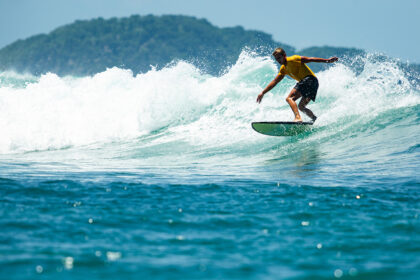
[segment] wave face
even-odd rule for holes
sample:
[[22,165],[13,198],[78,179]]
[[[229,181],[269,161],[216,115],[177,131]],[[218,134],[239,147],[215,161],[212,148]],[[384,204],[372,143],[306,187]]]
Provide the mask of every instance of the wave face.
[[[274,140],[254,133],[249,124],[254,121],[293,120],[292,112],[284,100],[295,82],[287,78],[267,95],[260,106],[255,103],[256,96],[276,74],[278,68],[269,57],[259,57],[243,51],[235,65],[219,77],[202,74],[199,69],[185,62],[180,62],[158,71],[152,70],[144,74],[135,75],[129,70],[114,68],[90,77],[60,77],[51,73],[36,77],[3,72],[0,76],[0,125],[1,129],[0,154],[53,150],[95,144],[135,140],[139,147],[148,136],[155,136],[148,146],[164,142],[181,141],[193,147],[199,145],[202,149],[213,148],[253,151],[252,147],[272,146]],[[353,137],[369,137],[373,133],[380,134],[390,129],[395,123],[408,122],[416,133],[413,137],[418,136],[418,107],[420,103],[419,85],[412,82],[407,74],[392,60],[376,59],[373,54],[356,60],[363,62],[363,70],[358,73],[350,66],[338,63],[333,67],[317,74],[320,84],[317,101],[309,106],[318,116],[315,131],[300,141],[331,143],[351,141]],[[354,149],[361,143],[352,143]],[[285,141],[277,137],[276,142]]]

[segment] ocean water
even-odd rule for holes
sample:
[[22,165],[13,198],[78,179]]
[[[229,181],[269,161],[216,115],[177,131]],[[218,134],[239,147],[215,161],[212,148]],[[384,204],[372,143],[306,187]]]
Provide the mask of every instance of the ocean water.
[[379,59],[374,53],[357,59],[358,67],[340,63],[318,74],[320,86],[316,102],[308,105],[319,117],[312,130],[293,137],[270,137],[257,134],[251,127],[251,121],[293,120],[293,114],[284,99],[294,85],[293,80],[285,80],[269,93],[260,105],[255,102],[257,95],[276,74],[278,66],[269,58],[243,52],[236,63],[219,76],[209,76],[187,62],[177,62],[162,69],[136,75],[129,70],[116,68],[88,77],[59,77],[53,73],[37,76],[8,72],[0,73],[0,279],[391,279],[419,279],[420,268],[420,87],[414,73],[409,73],[391,59]]

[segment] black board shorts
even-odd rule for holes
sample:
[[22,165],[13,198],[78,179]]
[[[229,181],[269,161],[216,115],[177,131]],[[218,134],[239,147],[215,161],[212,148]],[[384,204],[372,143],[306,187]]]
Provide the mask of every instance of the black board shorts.
[[319,85],[318,81],[316,77],[311,75],[308,75],[296,84],[294,88],[301,93],[303,97],[307,98],[308,96],[311,100],[315,101]]

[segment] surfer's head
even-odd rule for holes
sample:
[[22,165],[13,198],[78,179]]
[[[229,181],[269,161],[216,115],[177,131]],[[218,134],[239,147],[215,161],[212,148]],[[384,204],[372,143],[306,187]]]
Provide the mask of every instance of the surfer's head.
[[284,49],[279,47],[280,48],[276,48],[272,54],[275,58],[280,64],[284,64],[285,56],[286,58],[286,53]]

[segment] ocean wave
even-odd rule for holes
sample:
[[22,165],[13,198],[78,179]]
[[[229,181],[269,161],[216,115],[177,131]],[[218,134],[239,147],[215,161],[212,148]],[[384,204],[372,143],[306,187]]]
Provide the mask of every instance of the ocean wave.
[[[115,67],[93,76],[83,77],[60,77],[51,72],[38,77],[10,72],[0,74],[0,154],[57,149],[100,143],[118,142],[155,134],[159,131],[162,135],[155,139],[156,143],[164,143],[179,140],[195,145],[202,145],[206,147],[233,146],[239,143],[259,143],[270,140],[254,133],[250,127],[251,121],[292,120],[293,114],[284,99],[294,85],[294,81],[286,79],[268,94],[260,105],[255,103],[256,96],[277,74],[277,65],[268,57],[262,57],[244,51],[236,63],[220,76],[213,76],[205,74],[191,64],[182,61],[160,70],[153,69],[147,73],[134,75],[130,70]],[[311,139],[334,136],[349,128],[380,118],[389,111],[399,114],[398,110],[420,104],[419,92],[402,67],[392,59],[384,60],[367,55],[363,60],[362,71],[355,71],[350,64],[337,63],[327,70],[317,73],[320,83],[317,101],[309,106],[319,117],[316,124],[317,129]]]

